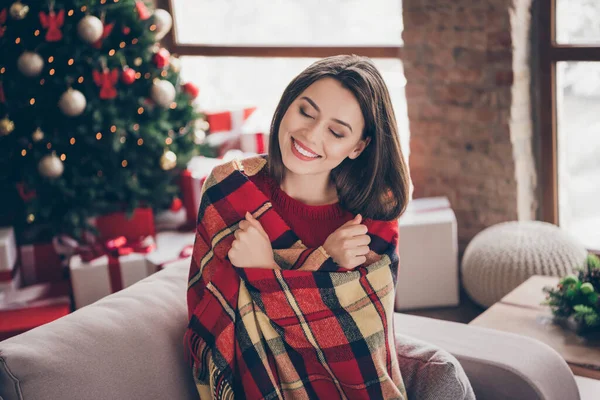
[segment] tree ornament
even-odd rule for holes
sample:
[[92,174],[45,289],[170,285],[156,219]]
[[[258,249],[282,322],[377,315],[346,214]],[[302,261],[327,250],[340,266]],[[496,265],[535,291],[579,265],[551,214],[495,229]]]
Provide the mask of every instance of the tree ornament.
[[158,68],[164,68],[169,65],[170,53],[167,49],[163,48],[162,48],[156,52],[153,57],[153,60],[155,64]]
[[163,154],[160,159],[160,166],[163,170],[167,171],[172,169],[176,167],[177,161],[177,157],[175,153],[169,150],[165,150]]
[[63,35],[60,29],[61,29],[64,23],[64,19],[65,11],[61,9],[57,14],[52,8],[47,15],[43,11],[39,13],[40,22],[43,28],[47,30],[45,37],[46,42],[54,42],[62,40]]
[[177,57],[172,56],[169,63],[171,71],[172,71],[175,73],[179,73],[181,70],[181,60]]
[[22,200],[27,203],[31,200],[36,197],[36,193],[35,189],[31,190],[29,190],[23,182],[20,182],[16,184],[17,190]]
[[14,122],[7,117],[4,117],[4,118],[0,120],[0,135],[1,135],[5,136],[10,134],[14,130],[15,126]]
[[140,57],[136,57],[134,60],[134,65],[137,67],[141,66],[143,62],[143,59]]
[[122,29],[122,33],[125,35],[129,35],[131,32],[131,28],[126,26],[125,25]]
[[86,99],[82,92],[69,88],[66,92],[61,95],[58,105],[61,111],[66,115],[72,117],[78,116],[82,114],[85,110],[87,104]]
[[39,75],[42,71],[44,67],[44,61],[42,57],[38,54],[34,52],[26,51],[19,56],[17,63],[17,67],[22,74],[28,77],[35,77]]
[[41,129],[41,128],[38,127],[32,134],[32,139],[34,142],[38,142],[44,139],[45,134],[44,133]]
[[160,106],[164,108],[168,108],[175,98],[176,94],[175,88],[172,83],[166,80],[155,79],[153,85],[151,89],[151,97],[154,102]]
[[106,67],[102,73],[96,70],[92,71],[93,77],[95,84],[101,88],[100,92],[99,97],[104,100],[111,99],[117,97],[117,91],[115,87],[118,81],[119,75],[119,70],[117,69],[110,70]]
[[7,17],[7,9],[4,9],[0,10],[0,37],[1,39],[4,35],[7,28],[7,27],[3,25],[6,23]]
[[0,104],[2,104],[6,102],[6,98],[5,95],[2,81],[0,81]]
[[27,15],[29,11],[29,6],[23,4],[18,0],[10,6],[10,14],[12,19],[17,20],[23,20]]
[[154,18],[154,22],[156,26],[155,37],[156,40],[161,40],[169,32],[172,27],[173,19],[169,12],[163,9],[156,9],[153,14]]
[[104,32],[104,26],[101,20],[95,16],[91,15],[87,15],[79,21],[77,27],[77,31],[80,38],[84,41],[88,43],[92,44],[96,42],[101,39]]
[[38,164],[38,171],[42,176],[53,179],[60,177],[64,171],[64,165],[62,161],[57,157],[55,152],[52,152],[52,154],[49,154],[42,157]]
[[182,200],[179,198],[177,197],[173,199],[173,200],[170,207],[170,210],[174,212],[177,212],[182,208],[183,204]]
[[206,138],[206,133],[204,130],[200,129],[195,129],[194,132],[194,143],[198,145],[203,144]]
[[139,16],[140,20],[145,20],[150,19],[151,15],[144,1],[140,0],[136,0],[136,4],[135,6]]
[[103,25],[103,32],[100,39],[94,42],[92,45],[94,48],[99,49],[102,47],[103,41],[105,39],[110,35],[114,27],[115,23],[114,22],[112,23]]
[[188,94],[191,98],[192,100],[197,98],[199,94],[200,91],[198,87],[194,84],[190,82],[183,84],[182,87],[183,91]]
[[129,85],[133,84],[134,83],[136,79],[135,74],[136,76],[136,72],[134,69],[130,68],[127,66],[125,66],[121,75],[121,80],[124,84]]

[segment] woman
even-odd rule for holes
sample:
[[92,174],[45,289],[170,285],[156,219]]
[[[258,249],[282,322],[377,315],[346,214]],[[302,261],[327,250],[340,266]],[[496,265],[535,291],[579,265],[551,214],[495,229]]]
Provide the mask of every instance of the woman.
[[315,62],[294,79],[284,91],[272,121],[269,154],[225,164],[216,168],[204,185],[187,295],[190,321],[185,338],[186,349],[201,398],[349,398],[407,398],[396,358],[392,317],[398,262],[397,250],[398,230],[397,219],[406,208],[408,193],[408,175],[400,147],[396,122],[387,89],[378,71],[369,59],[356,56],[334,56]]

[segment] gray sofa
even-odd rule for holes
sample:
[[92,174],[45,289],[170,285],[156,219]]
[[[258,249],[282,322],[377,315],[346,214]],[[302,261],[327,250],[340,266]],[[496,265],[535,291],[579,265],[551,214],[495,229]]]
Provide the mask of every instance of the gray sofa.
[[[134,285],[56,321],[0,343],[0,400],[33,399],[197,399],[198,395],[183,357],[182,337],[187,323],[185,293],[189,261],[184,261]],[[579,396],[575,381],[567,365],[555,351],[540,342],[520,336],[459,324],[396,313],[395,330],[402,373],[411,399],[472,399],[476,395],[478,399],[577,400]]]

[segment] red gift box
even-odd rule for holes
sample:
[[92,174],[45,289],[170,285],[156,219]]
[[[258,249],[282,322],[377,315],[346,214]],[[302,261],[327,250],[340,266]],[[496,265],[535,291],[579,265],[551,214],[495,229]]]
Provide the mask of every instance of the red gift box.
[[103,241],[111,239],[116,237],[123,236],[130,241],[134,241],[144,237],[150,236],[155,237],[155,229],[153,212],[151,208],[136,208],[131,218],[127,218],[126,212],[117,212],[92,218],[90,222],[94,225],[99,232],[99,240]]
[[59,282],[65,280],[65,271],[62,258],[57,252],[52,242],[48,243],[38,243],[19,246],[19,260],[22,282],[24,286],[47,282]]
[[209,123],[209,133],[213,134],[221,132],[228,132],[237,131],[239,132],[243,124],[256,109],[256,107],[251,107],[237,110],[215,111],[217,112],[209,111],[205,111],[204,113],[206,121]]
[[181,173],[179,183],[182,194],[183,205],[186,210],[186,214],[187,226],[195,227],[198,211],[200,204],[202,188],[204,182],[214,167],[222,163],[223,160],[199,156],[193,158],[188,164],[188,168]]
[[53,283],[38,284],[22,289],[4,292],[0,296],[0,341],[22,333],[57,319],[70,313],[71,311],[71,306],[69,294],[69,286],[67,282]]
[[268,152],[268,135],[261,133],[243,133],[240,137],[240,149],[245,153],[251,153],[262,154]]

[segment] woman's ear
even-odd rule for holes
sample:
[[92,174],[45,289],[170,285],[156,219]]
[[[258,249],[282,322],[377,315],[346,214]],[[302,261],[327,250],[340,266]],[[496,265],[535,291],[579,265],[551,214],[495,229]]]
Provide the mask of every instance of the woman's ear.
[[364,150],[369,144],[372,138],[368,137],[364,140],[361,139],[358,143],[356,147],[349,156],[349,158],[354,159],[356,159]]

